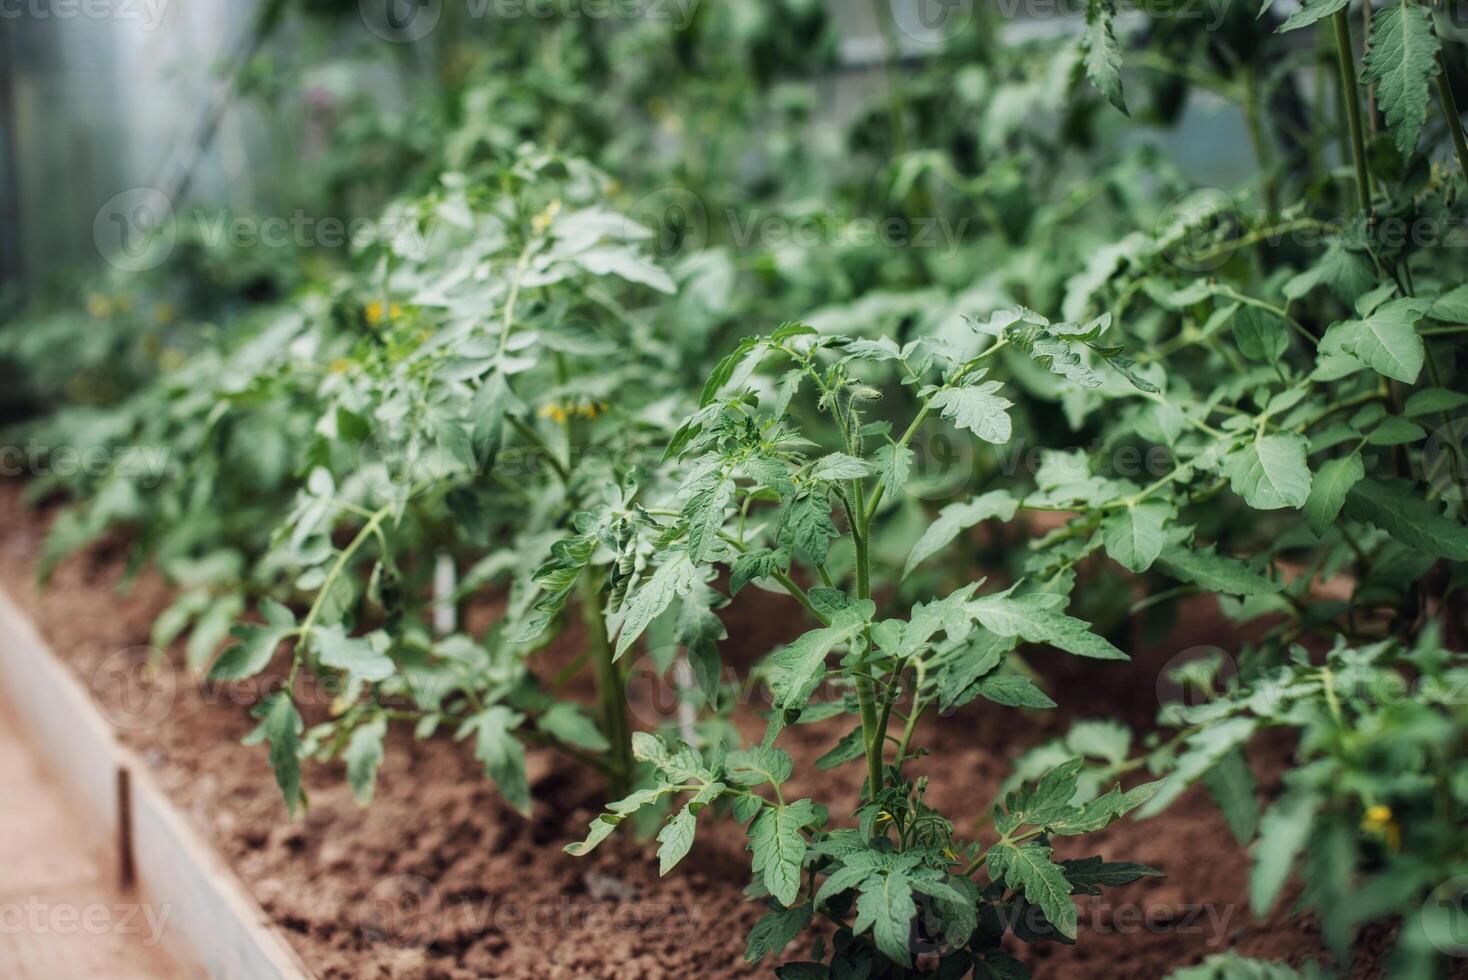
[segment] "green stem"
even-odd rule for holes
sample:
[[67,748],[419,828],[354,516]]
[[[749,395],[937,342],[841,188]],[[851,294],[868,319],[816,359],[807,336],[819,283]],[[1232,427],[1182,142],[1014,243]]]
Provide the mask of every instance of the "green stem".
[[369,538],[379,533],[380,524],[392,513],[393,505],[389,504],[372,513],[366,524],[339,555],[322,584],[297,634],[297,640],[294,647],[292,665],[284,688],[288,694],[292,690],[303,659],[304,646],[314,628],[327,598],[353,556]]
[[568,468],[558,457],[549,444],[533,427],[515,415],[507,415],[506,417],[512,427],[525,439],[541,452],[562,483],[568,482],[570,476]]
[[625,685],[614,659],[614,653],[601,611],[600,591],[589,570],[582,573],[577,583],[578,598],[588,635],[606,736],[611,743],[608,777],[610,790],[617,799],[630,794],[633,769],[631,746],[631,729],[627,710]]
[[1465,136],[1460,114],[1445,64],[1439,71],[1437,81],[1440,99],[1459,162],[1465,178],[1468,178],[1468,141]]
[[1371,194],[1370,177],[1367,162],[1362,113],[1360,103],[1354,54],[1347,11],[1342,10],[1333,15],[1342,90],[1342,98],[1347,111],[1359,198],[1362,210],[1369,212],[1371,208]]

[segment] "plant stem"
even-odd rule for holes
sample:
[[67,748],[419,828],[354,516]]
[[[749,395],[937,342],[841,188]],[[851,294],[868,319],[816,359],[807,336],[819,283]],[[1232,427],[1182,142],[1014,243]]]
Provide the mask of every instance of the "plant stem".
[[1367,164],[1362,113],[1360,104],[1353,48],[1347,11],[1343,10],[1333,15],[1342,90],[1342,98],[1347,111],[1359,198],[1362,210],[1369,212],[1371,208],[1371,194],[1370,177]]
[[293,690],[295,681],[303,660],[302,653],[328,596],[353,556],[369,538],[378,533],[381,524],[393,510],[393,504],[388,504],[373,513],[364,526],[340,554],[325,578],[298,632],[292,655],[292,663],[284,690],[288,693]]
[[1454,144],[1460,166],[1466,179],[1468,179],[1468,141],[1465,136],[1460,114],[1445,64],[1439,71],[1437,82],[1441,103]]
[[614,659],[614,653],[601,611],[600,591],[589,570],[582,573],[577,584],[578,598],[589,641],[606,735],[611,744],[610,754],[609,787],[614,797],[621,798],[630,793],[633,764],[631,749],[631,732],[627,709],[625,687]]

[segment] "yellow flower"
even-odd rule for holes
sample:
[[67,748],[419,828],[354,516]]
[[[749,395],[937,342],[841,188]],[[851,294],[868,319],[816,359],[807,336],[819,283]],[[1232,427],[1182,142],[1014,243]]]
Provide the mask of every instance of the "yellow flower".
[[569,417],[569,413],[565,407],[559,403],[555,402],[551,402],[541,408],[538,414],[544,418],[550,418],[558,424],[565,424]]
[[351,362],[344,358],[338,358],[331,363],[329,367],[329,372],[333,374],[340,374],[345,373],[351,368]]
[[1367,809],[1361,822],[1362,831],[1384,838],[1392,852],[1400,849],[1401,832],[1390,807],[1377,804]]
[[113,307],[109,300],[101,294],[93,293],[88,296],[87,303],[87,309],[92,317],[100,319],[111,315]]
[[561,199],[555,199],[539,214],[532,219],[532,228],[536,235],[544,235],[556,218],[562,207]]
[[[374,327],[379,325],[384,320],[384,303],[380,300],[374,300],[366,306],[365,314],[368,321]],[[398,303],[392,303],[386,307],[388,321],[396,320],[401,316],[402,308]]]

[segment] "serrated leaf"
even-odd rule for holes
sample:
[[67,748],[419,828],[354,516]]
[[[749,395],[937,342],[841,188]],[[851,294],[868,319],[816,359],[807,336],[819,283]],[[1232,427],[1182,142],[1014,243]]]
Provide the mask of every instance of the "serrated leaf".
[[770,912],[758,920],[748,936],[745,958],[747,962],[757,962],[770,955],[777,956],[809,926],[814,910],[809,903],[790,909],[784,909]]
[[374,794],[378,773],[384,758],[383,745],[387,730],[386,718],[380,715],[355,728],[343,754],[348,782],[358,803],[364,807],[370,804]]
[[1278,593],[1284,587],[1255,571],[1246,563],[1231,557],[1217,554],[1215,548],[1197,549],[1182,545],[1167,547],[1157,562],[1169,574],[1184,581],[1195,583],[1207,591],[1239,596],[1264,595]]
[[610,750],[610,744],[591,718],[579,707],[567,702],[557,702],[536,719],[536,728],[565,744],[597,752]]
[[766,548],[752,550],[738,556],[731,567],[729,588],[731,595],[736,595],[751,581],[772,576],[776,571],[785,572],[789,567],[790,557],[788,553]]
[[1256,918],[1263,920],[1273,908],[1294,866],[1296,859],[1310,837],[1317,805],[1316,799],[1308,792],[1294,790],[1289,792],[1268,809],[1261,820],[1250,881],[1251,905]]
[[675,812],[662,828],[657,836],[658,843],[659,875],[664,876],[670,871],[687,855],[694,841],[696,832],[696,815],[685,807]]
[[1019,504],[1007,491],[990,492],[967,502],[951,504],[943,508],[934,522],[927,527],[910,552],[904,570],[904,577],[923,561],[947,545],[961,532],[985,520],[996,518],[1006,522],[1012,519]]
[[887,494],[894,497],[901,491],[908,481],[915,452],[907,446],[900,446],[894,443],[888,443],[881,446],[874,452],[873,457]]
[[1008,442],[1012,435],[1012,424],[1007,411],[1014,403],[995,394],[1002,386],[999,382],[987,382],[979,385],[939,390],[931,399],[931,406],[941,412],[942,416],[958,427],[969,430],[979,438],[992,444],[1001,445]]
[[1306,462],[1308,444],[1304,437],[1294,433],[1275,433],[1256,439],[1228,456],[1224,472],[1233,488],[1253,509],[1262,510],[1303,507],[1311,490],[1311,475]]
[[632,592],[625,605],[614,654],[614,659],[620,659],[631,647],[653,621],[669,607],[676,597],[686,596],[701,582],[697,569],[686,553],[677,553],[658,568],[651,577]]
[[1331,459],[1322,465],[1315,477],[1304,510],[1307,521],[1312,531],[1318,536],[1323,535],[1336,520],[1345,502],[1349,492],[1365,475],[1364,463],[1359,452],[1354,452],[1347,456]]
[[894,874],[872,875],[863,880],[857,900],[857,916],[852,928],[857,933],[870,929],[878,949],[889,959],[906,967],[912,966],[909,942],[911,922],[918,913],[911,884],[905,876]]
[[1385,376],[1409,384],[1415,384],[1425,363],[1425,344],[1415,328],[1431,304],[1416,298],[1405,298],[1387,302],[1366,319],[1344,321],[1329,328],[1321,341],[1319,349],[1322,354],[1341,352],[1353,357]]
[[1429,502],[1412,483],[1402,480],[1382,480],[1368,477],[1353,486],[1347,496],[1344,511],[1348,518],[1375,525],[1402,544],[1428,554],[1457,561],[1468,561],[1468,527],[1444,515],[1440,505]]
[[525,749],[512,732],[524,721],[524,716],[503,705],[493,705],[468,720],[465,727],[476,734],[475,756],[483,764],[487,776],[492,780],[502,797],[523,815],[529,817],[531,806],[526,769]]
[[1439,56],[1440,44],[1433,27],[1432,16],[1427,6],[1411,0],[1396,0],[1375,12],[1372,18],[1370,42],[1364,58],[1363,83],[1374,86],[1379,106],[1398,149],[1405,159],[1416,151],[1427,113],[1432,82],[1440,69]]
[[996,673],[976,681],[974,689],[979,695],[992,702],[1006,706],[1044,710],[1056,707],[1056,703],[1027,678],[1016,674]]
[[1076,939],[1079,915],[1071,898],[1071,886],[1062,868],[1052,860],[1050,846],[1033,842],[1017,845],[1008,841],[1001,841],[988,851],[988,868],[992,878],[1023,894],[1030,903],[1040,908],[1049,922],[1066,938]]
[[1276,30],[1279,34],[1299,29],[1311,25],[1344,9],[1349,5],[1350,0],[1304,0],[1300,9],[1296,11]]
[[1273,313],[1253,306],[1242,306],[1235,316],[1233,329],[1236,342],[1242,355],[1252,361],[1269,364],[1276,364],[1288,349],[1289,339],[1283,321]]
[[861,479],[871,475],[877,470],[875,464],[844,453],[832,453],[820,459],[814,464],[811,475],[816,479],[836,482],[853,479]]
[[1121,48],[1115,34],[1114,24],[1116,13],[1114,4],[1109,0],[1088,0],[1085,35],[1082,44],[1086,75],[1091,82],[1108,100],[1112,105],[1124,114],[1129,114],[1125,101],[1121,76],[1122,58]]
[[369,682],[379,682],[393,676],[395,669],[393,661],[378,650],[378,645],[385,645],[386,636],[380,633],[375,637],[350,637],[343,626],[314,627],[311,633],[311,643],[323,665]]
[[294,816],[305,804],[305,795],[302,788],[300,763],[302,748],[300,736],[304,728],[304,723],[289,695],[282,691],[270,696],[253,710],[252,715],[260,720],[259,725],[245,738],[244,744],[268,743],[270,762],[289,813]]
[[793,905],[800,888],[802,866],[807,852],[807,843],[801,829],[815,822],[816,812],[810,800],[801,800],[787,805],[772,805],[764,807],[749,829],[754,873],[762,877],[767,890],[783,905]]
[[770,783],[777,786],[788,780],[793,772],[794,765],[790,756],[781,749],[764,746],[757,746],[748,750],[741,750],[729,753],[725,761],[725,771],[728,778],[739,785],[754,786]]
[[1041,594],[1031,594],[1018,597],[988,596],[975,600],[971,606],[973,613],[987,629],[1006,637],[1018,636],[1027,642],[1050,645],[1078,656],[1109,660],[1129,660],[1126,654],[1090,630],[1090,624],[1054,610],[1054,597]]
[[1101,527],[1103,544],[1110,558],[1132,571],[1139,573],[1147,570],[1161,553],[1166,541],[1164,530],[1167,523],[1176,517],[1176,510],[1170,503],[1162,500],[1146,500],[1111,513],[1103,520]]
[[1228,753],[1215,765],[1203,774],[1202,779],[1224,816],[1236,840],[1242,845],[1247,845],[1253,838],[1258,828],[1259,814],[1254,776],[1242,748],[1236,748]]
[[245,679],[257,675],[269,665],[279,644],[294,633],[294,626],[252,623],[235,625],[230,632],[240,642],[224,651],[218,658],[210,670],[208,677],[213,681],[229,681]]

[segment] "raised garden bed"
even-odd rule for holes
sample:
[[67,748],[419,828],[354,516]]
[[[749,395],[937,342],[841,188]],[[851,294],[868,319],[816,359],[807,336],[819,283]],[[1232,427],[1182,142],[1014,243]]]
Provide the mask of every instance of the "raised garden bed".
[[[745,936],[760,912],[741,895],[749,876],[745,840],[736,825],[714,824],[700,836],[685,872],[659,881],[646,844],[620,834],[588,860],[561,855],[560,846],[579,837],[603,800],[592,773],[548,751],[529,754],[535,819],[519,817],[491,788],[467,746],[442,740],[418,743],[394,731],[371,809],[358,808],[337,766],[307,766],[304,779],[312,806],[304,820],[288,821],[263,753],[240,752],[238,742],[252,727],[247,708],[259,694],[246,685],[212,686],[188,677],[175,650],[146,702],[135,685],[116,683],[118,659],[144,658],[151,619],[170,601],[167,586],[150,571],[128,580],[120,550],[98,546],[61,565],[48,589],[38,591],[30,574],[48,519],[24,508],[17,483],[0,484],[0,582],[118,729],[119,738],[204,839],[217,848],[313,975],[346,978],[726,977],[762,974],[742,960]],[[1325,955],[1314,923],[1279,912],[1260,923],[1248,912],[1248,864],[1215,805],[1197,787],[1158,819],[1117,824],[1084,844],[1084,852],[1123,855],[1164,870],[1167,878],[1140,882],[1081,905],[1082,942],[1075,946],[1042,945],[1021,953],[1043,977],[1156,977],[1225,949],[1294,962]],[[1226,644],[1229,627],[1204,599],[1191,606],[1184,625],[1164,643],[1138,655],[1127,672],[1058,660],[1043,663],[1062,709],[1044,713],[966,711],[926,722],[943,778],[932,783],[936,803],[960,810],[993,797],[1016,754],[1067,729],[1078,716],[1063,706],[1105,701],[1130,707],[1122,719],[1140,729],[1149,726],[1155,705],[1121,697],[1122,689],[1155,677],[1173,653],[1201,644]],[[764,614],[729,620],[729,661],[743,666],[778,637],[783,600],[770,596]],[[802,794],[855,798],[858,791],[850,768],[827,773],[802,765],[791,787]],[[1263,795],[1273,795],[1292,746],[1275,739],[1252,757]],[[1379,930],[1362,941],[1351,977],[1378,977],[1392,936]],[[795,730],[788,748],[798,761],[811,761],[828,747],[833,734],[820,724]],[[755,739],[763,723],[750,707],[738,722]],[[541,669],[553,673],[570,638],[548,652]],[[103,791],[92,802],[104,815],[115,804]],[[101,766],[88,780],[111,786]],[[158,855],[139,853],[144,866]]]

